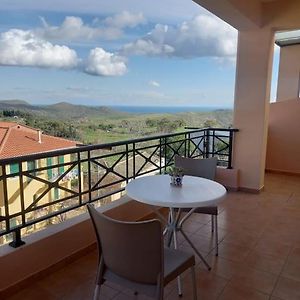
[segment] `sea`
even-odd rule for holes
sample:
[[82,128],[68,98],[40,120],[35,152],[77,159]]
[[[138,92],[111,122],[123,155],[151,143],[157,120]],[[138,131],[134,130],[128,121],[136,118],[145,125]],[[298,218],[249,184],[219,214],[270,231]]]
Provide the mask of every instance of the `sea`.
[[115,110],[136,114],[148,114],[167,113],[171,113],[192,112],[206,112],[223,109],[230,109],[230,107],[219,107],[213,106],[215,107],[203,106],[108,106],[111,108]]

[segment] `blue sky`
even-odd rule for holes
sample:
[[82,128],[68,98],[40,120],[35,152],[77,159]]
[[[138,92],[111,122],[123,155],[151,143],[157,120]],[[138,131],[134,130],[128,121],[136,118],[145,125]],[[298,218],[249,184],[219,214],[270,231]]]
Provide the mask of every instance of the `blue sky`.
[[217,106],[228,107],[233,105],[236,45],[237,31],[230,26],[209,13],[192,1],[180,0],[149,1],[145,0],[112,0],[108,1],[84,0],[65,1],[51,0],[38,1],[34,0],[2,0],[0,6],[0,79],[1,99],[22,99],[34,104],[46,104],[66,101],[78,104],[103,105]]

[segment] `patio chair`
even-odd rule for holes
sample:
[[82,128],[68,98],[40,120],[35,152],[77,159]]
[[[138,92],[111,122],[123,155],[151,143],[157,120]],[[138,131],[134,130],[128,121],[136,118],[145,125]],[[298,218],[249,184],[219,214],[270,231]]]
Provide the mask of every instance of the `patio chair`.
[[[175,156],[175,166],[182,168],[185,175],[195,176],[202,177],[207,179],[214,180],[215,178],[217,163],[217,158],[215,157],[210,158],[202,159],[187,158],[179,156]],[[207,207],[199,207],[193,212],[211,215],[212,233],[215,233],[215,255],[218,256],[218,222],[217,218],[218,214],[218,210],[217,206],[211,206]],[[188,211],[191,209],[185,209],[182,211]]]
[[96,280],[96,286],[94,294],[94,300],[98,299],[101,285],[107,280],[133,290],[135,294],[139,293],[155,298],[153,299],[163,300],[163,292],[164,286],[177,277],[183,272],[189,268],[191,269],[193,284],[193,299],[197,300],[196,283],[194,265],[195,267],[195,256],[178,250],[164,249],[163,243],[162,226],[160,220],[154,220],[139,222],[125,222],[112,219],[99,212],[90,204],[87,205],[95,231],[97,239],[99,254],[98,268]]

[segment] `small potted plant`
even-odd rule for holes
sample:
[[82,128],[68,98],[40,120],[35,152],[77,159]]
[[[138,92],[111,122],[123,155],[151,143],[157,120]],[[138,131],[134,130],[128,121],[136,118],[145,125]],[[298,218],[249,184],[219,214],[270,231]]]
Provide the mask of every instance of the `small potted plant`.
[[174,166],[173,166],[169,168],[168,168],[167,172],[170,176],[171,181],[170,184],[174,186],[182,186],[183,179],[184,173],[182,168]]

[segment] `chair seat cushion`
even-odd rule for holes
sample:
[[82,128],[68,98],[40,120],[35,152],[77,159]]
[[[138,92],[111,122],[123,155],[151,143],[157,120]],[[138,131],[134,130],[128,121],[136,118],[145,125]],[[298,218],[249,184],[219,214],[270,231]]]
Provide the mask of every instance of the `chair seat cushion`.
[[[194,212],[195,213],[200,213],[212,215],[218,215],[218,210],[217,206],[208,206],[206,207],[197,207]],[[192,209],[190,208],[181,208],[181,211],[184,212],[188,212]]]
[[195,265],[195,259],[194,255],[184,251],[167,248],[165,248],[164,251],[164,285],[165,285],[174,279],[180,274],[192,266]]
[[208,206],[206,207],[198,207],[195,211],[195,213],[200,213],[214,215],[218,215],[218,210],[217,206]]

